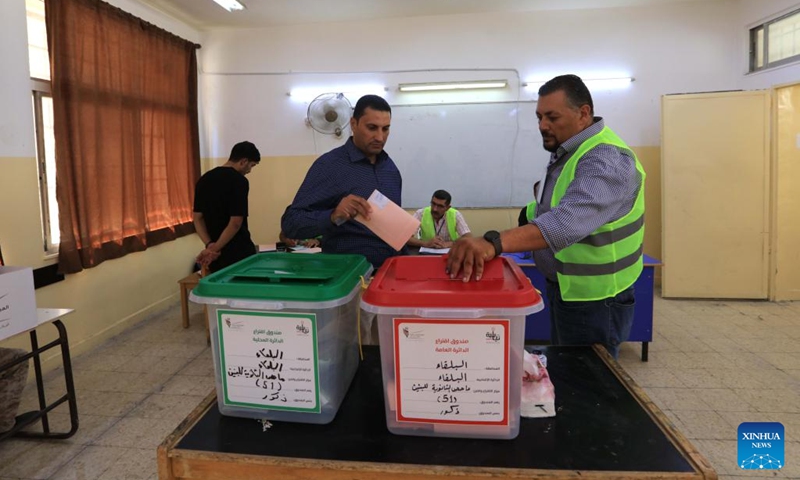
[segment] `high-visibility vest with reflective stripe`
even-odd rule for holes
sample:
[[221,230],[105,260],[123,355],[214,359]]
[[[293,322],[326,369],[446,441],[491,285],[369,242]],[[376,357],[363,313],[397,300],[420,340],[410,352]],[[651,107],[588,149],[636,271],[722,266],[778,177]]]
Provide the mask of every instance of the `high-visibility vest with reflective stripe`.
[[626,151],[634,160],[635,166],[641,177],[641,183],[632,209],[621,218],[601,226],[587,237],[555,254],[557,275],[562,298],[568,301],[591,301],[612,297],[634,284],[643,269],[642,252],[644,233],[644,190],[645,172],[633,151],[610,128],[604,127],[600,132],[584,141],[563,167],[554,187],[551,202],[552,209],[556,207],[574,178],[577,165],[585,153],[601,144],[609,144]]
[[[436,233],[434,221],[431,211],[431,207],[427,207],[423,209],[420,231],[420,239],[424,241],[430,240],[436,237]],[[458,235],[456,227],[456,222],[457,210],[453,208],[449,208],[445,214],[445,220],[450,236],[450,240],[454,241],[458,239]]]
[[536,200],[533,200],[533,201],[527,204],[526,211],[526,217],[529,223],[532,221],[535,216],[536,208],[537,204]]

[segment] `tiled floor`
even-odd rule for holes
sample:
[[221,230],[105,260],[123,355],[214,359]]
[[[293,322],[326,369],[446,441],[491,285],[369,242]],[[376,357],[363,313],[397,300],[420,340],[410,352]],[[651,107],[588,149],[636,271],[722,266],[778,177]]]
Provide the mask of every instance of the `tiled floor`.
[[[648,364],[639,361],[640,344],[625,344],[619,362],[665,412],[683,434],[711,461],[721,478],[800,478],[800,303],[664,300],[656,297],[653,341]],[[176,306],[147,320],[73,361],[80,414],[80,430],[69,440],[39,441],[12,439],[0,443],[0,479],[46,479],[115,480],[156,478],[156,447],[214,386],[213,368],[202,325],[202,309],[192,306],[192,328],[185,330],[180,327],[180,308]],[[782,471],[752,472],[736,468],[736,429],[741,422],[776,421],[784,424],[786,439],[785,467]],[[48,396],[62,393],[60,370],[47,375]],[[66,413],[53,413],[50,421],[57,427],[69,424]],[[23,408],[35,406],[35,392],[27,388]]]

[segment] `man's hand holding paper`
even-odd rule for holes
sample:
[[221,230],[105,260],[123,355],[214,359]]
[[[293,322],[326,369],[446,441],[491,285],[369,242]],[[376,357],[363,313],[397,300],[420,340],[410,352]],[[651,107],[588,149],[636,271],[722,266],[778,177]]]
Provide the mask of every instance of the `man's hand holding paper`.
[[371,212],[371,208],[368,201],[359,196],[351,194],[343,198],[331,214],[331,221],[338,226],[359,215],[365,218],[369,218]]
[[420,222],[378,191],[374,190],[367,201],[369,208],[366,216],[361,212],[366,209],[360,209],[355,219],[364,225],[393,248],[399,252],[409,239],[419,228]]

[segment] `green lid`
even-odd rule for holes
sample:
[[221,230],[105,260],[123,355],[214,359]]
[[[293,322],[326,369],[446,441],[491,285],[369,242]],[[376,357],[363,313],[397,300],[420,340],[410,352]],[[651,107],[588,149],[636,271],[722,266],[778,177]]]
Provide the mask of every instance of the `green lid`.
[[192,293],[197,297],[310,302],[330,301],[347,296],[360,281],[360,277],[368,275],[371,267],[364,256],[347,254],[260,253],[247,258],[202,279]]

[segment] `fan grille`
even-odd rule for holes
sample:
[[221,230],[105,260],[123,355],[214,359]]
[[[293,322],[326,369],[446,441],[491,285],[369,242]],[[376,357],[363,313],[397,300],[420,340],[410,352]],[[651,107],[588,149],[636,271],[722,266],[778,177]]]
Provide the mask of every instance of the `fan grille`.
[[334,134],[338,136],[349,126],[349,121],[352,114],[352,107],[348,99],[341,93],[326,93],[315,98],[309,105],[307,112],[307,120],[309,125],[316,131],[325,134]]

